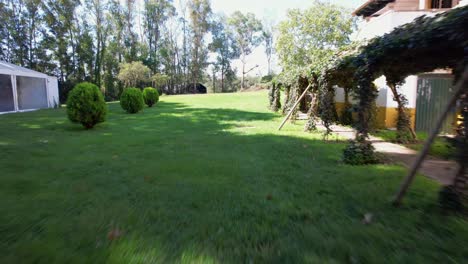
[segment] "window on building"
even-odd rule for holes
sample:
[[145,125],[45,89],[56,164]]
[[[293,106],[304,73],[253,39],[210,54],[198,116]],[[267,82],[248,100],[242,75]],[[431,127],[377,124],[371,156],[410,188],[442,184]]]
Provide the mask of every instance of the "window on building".
[[452,0],[431,0],[431,7],[432,9],[447,8],[451,8],[452,6]]

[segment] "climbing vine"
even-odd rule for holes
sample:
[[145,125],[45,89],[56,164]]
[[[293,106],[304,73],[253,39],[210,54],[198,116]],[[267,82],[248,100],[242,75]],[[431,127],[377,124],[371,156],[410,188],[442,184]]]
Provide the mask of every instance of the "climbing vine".
[[[378,91],[372,82],[382,75],[386,77],[387,82],[398,104],[398,110],[399,114],[397,124],[399,140],[404,141],[415,136],[410,124],[410,117],[406,107],[407,99],[398,92],[397,86],[403,83],[407,76],[432,71],[436,69],[452,69],[457,82],[468,63],[468,5],[438,14],[433,17],[422,16],[409,23],[395,29],[391,32],[380,37],[376,37],[352,52],[344,54],[330,64],[321,77],[327,80],[323,82],[326,87],[333,85],[349,88],[359,101],[357,107],[358,121],[356,125],[357,131],[355,141],[351,142],[344,152],[346,162],[353,164],[368,163],[355,161],[372,161],[372,157],[362,157],[364,152],[374,155],[368,139],[369,131],[369,122],[372,118],[372,104],[375,100]],[[468,165],[468,147],[466,135],[467,102],[466,93],[462,99],[464,128],[459,130],[456,142],[458,153],[457,158],[460,168],[453,186],[449,189],[464,197],[467,197],[468,180],[466,169]]]
[[[452,68],[457,78],[467,62],[467,57],[465,49],[468,45],[468,7],[461,7],[437,15],[433,17],[419,17],[413,22],[404,25],[383,36],[374,38],[366,44],[356,48],[352,48],[338,56],[338,59],[333,60],[323,74],[322,78],[327,79],[329,84],[348,88],[359,100],[357,107],[358,116],[356,140],[361,141],[367,139],[369,132],[369,121],[372,117],[371,105],[378,94],[372,81],[383,75],[386,77],[388,85],[396,91],[396,85],[403,83],[407,76],[423,72],[428,72],[438,68]],[[402,115],[399,119],[399,128],[403,131],[408,128],[409,119],[405,105],[406,99],[400,96],[396,96],[400,100],[399,111]]]
[[271,82],[269,93],[269,107],[272,111],[276,112],[280,110],[278,109],[281,109],[281,97],[280,99],[281,93],[281,83],[280,83],[275,79],[274,78]]
[[388,85],[392,92],[394,97],[394,101],[396,101],[398,106],[397,111],[398,111],[397,122],[396,121],[397,131],[396,140],[400,143],[406,143],[415,141],[417,137],[412,127],[411,122],[411,115],[408,108],[407,109],[408,102],[407,98],[403,94],[399,93],[395,84],[389,84]]

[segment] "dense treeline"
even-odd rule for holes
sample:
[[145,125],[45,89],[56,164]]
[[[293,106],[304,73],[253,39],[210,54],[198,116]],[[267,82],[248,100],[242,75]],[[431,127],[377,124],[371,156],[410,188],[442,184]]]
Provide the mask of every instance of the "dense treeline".
[[[96,84],[103,92],[107,100],[117,99],[125,86],[124,82],[118,78],[122,64],[140,62],[149,69],[148,78],[136,85],[143,87],[150,83],[169,94],[191,92],[197,83],[208,81],[216,86],[213,91],[233,91],[239,85],[236,81],[236,71],[231,64],[232,60],[249,54],[250,50],[265,42],[267,47],[271,47],[271,32],[263,32],[261,22],[251,14],[244,14],[236,12],[230,20],[221,14],[213,14],[209,0],[194,0],[180,1],[177,8],[172,0],[146,0],[142,1],[126,0],[0,0],[0,18],[2,26],[0,30],[0,59],[9,62],[58,77],[61,100],[64,101],[69,90],[78,82],[86,81]],[[250,39],[236,38],[238,32],[249,32]],[[267,54],[271,55],[271,49],[267,49]]]

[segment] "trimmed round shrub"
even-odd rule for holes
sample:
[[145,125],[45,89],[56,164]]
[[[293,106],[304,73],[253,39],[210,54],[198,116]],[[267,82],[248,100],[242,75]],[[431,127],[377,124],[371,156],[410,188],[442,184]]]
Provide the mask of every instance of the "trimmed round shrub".
[[123,90],[123,92],[120,98],[120,104],[121,106],[126,112],[131,113],[136,113],[142,110],[144,105],[144,102],[143,95],[140,89],[136,88],[128,88]]
[[156,88],[148,87],[143,89],[143,96],[145,104],[149,107],[151,107],[156,104],[159,100],[159,94]]
[[343,152],[343,160],[346,164],[355,165],[361,165],[372,164],[379,163],[375,153],[375,150],[371,143],[366,141],[356,141],[354,140],[349,142],[349,143],[346,147]]
[[91,83],[84,82],[76,85],[69,93],[68,98],[66,104],[67,109],[67,113],[69,120],[75,123],[81,123],[86,129],[90,129],[99,123],[104,122],[107,114],[107,106],[104,99],[103,95],[97,86]]

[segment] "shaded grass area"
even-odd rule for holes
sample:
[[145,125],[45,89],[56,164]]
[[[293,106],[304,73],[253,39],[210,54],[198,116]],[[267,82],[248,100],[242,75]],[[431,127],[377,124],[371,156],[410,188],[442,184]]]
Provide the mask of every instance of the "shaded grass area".
[[[418,176],[401,209],[394,209],[389,202],[405,172],[401,167],[385,165],[353,167],[341,163],[341,154],[346,142],[324,142],[321,135],[303,133],[301,125],[288,125],[280,132],[275,131],[282,117],[267,111],[266,92],[237,94],[163,97],[155,108],[146,108],[142,113],[134,115],[125,114],[118,104],[111,104],[108,121],[89,131],[67,121],[64,110],[49,110],[0,116],[0,263],[9,263],[238,263],[242,262],[261,263],[386,263],[422,263],[451,260],[462,263],[468,256],[468,249],[461,247],[468,239],[468,227],[466,219],[441,214],[435,203],[439,184]],[[365,213],[373,213],[372,223],[364,226],[362,219]],[[108,239],[111,230],[119,230],[118,239]]]
[[[454,157],[456,150],[446,137],[441,136],[436,138],[436,139],[432,145],[430,150],[429,155],[443,159],[454,159]],[[428,134],[425,132],[416,132],[418,141],[415,143],[411,143],[405,144],[403,145],[407,147],[419,151],[423,148],[424,144],[428,137]],[[383,138],[384,140],[392,142],[396,142],[396,131],[386,130],[380,130],[373,134],[379,137]]]

